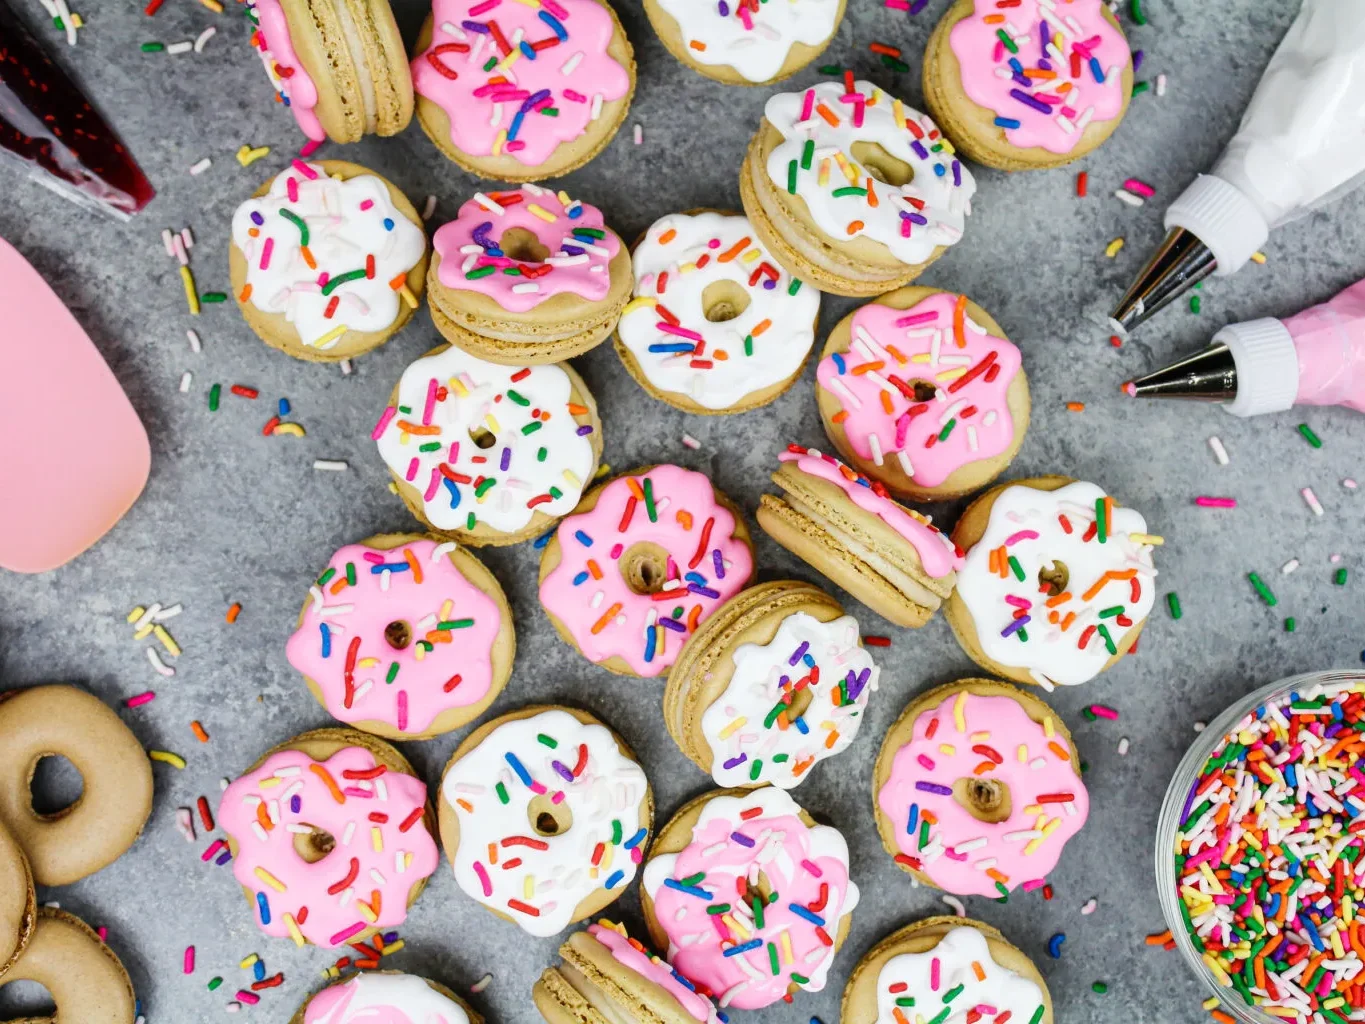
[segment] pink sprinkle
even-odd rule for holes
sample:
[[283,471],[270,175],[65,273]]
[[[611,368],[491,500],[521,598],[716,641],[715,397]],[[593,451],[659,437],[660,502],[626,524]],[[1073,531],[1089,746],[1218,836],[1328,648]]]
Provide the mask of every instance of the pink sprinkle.
[[365,559],[373,564],[382,564],[384,561],[384,556],[374,551],[368,551],[362,554]]
[[1100,705],[1096,704],[1090,706],[1090,711],[1097,716],[1103,718],[1110,720],[1119,720],[1119,714],[1116,710]]
[[184,952],[183,973],[187,975],[194,973],[195,967],[195,947],[192,945],[188,945]]
[[1004,543],[1006,547],[1011,546],[1024,540],[1035,539],[1039,539],[1039,534],[1033,530],[1021,530],[1008,537]]
[[753,31],[753,25],[752,18],[747,7],[739,7],[739,14],[747,31]]
[[126,706],[130,708],[136,708],[151,702],[156,696],[155,691],[147,691],[126,700]]
[[681,337],[691,340],[695,342],[700,342],[704,340],[702,335],[694,331],[679,326],[675,326],[667,322],[661,320],[656,324],[656,328],[663,333]]
[[1015,595],[1005,595],[1004,600],[1009,604],[1015,607],[1027,610],[1032,608],[1032,603],[1026,599]]
[[397,727],[400,732],[406,732],[408,723],[408,698],[406,690],[400,690],[397,699]]
[[913,314],[896,320],[894,326],[901,328],[913,326],[920,324],[931,322],[937,319],[938,313],[935,311]]
[[259,266],[261,270],[267,270],[269,265],[274,246],[273,237],[267,237],[263,247]]
[[550,12],[553,16],[562,21],[570,17],[569,12],[554,0],[542,0],[542,7]]
[[440,485],[441,475],[438,468],[434,467],[432,468],[429,484],[424,494],[424,501],[430,502],[435,496],[438,491]]
[[816,864],[807,859],[803,859],[800,863],[803,868],[816,877],[823,877],[823,873]]
[[803,102],[802,112],[800,120],[804,122],[810,119],[812,115],[815,97],[814,89],[809,89],[806,93]]
[[297,179],[290,177],[287,180],[287,192],[290,203],[297,203],[299,198],[298,191],[298,186]]
[[302,175],[309,180],[316,180],[318,176],[316,171],[301,160],[296,158],[292,162],[292,166]]
[[310,140],[301,147],[300,152],[300,158],[307,159],[322,146],[322,140]]
[[479,4],[469,9],[468,14],[471,17],[476,17],[500,5],[501,0],[485,0],[485,2]]
[[[261,1001],[258,995],[246,990],[239,990],[236,994],[236,998],[241,1002],[251,1005],[255,1005]],[[360,929],[359,924],[355,928]]]
[[413,482],[420,465],[420,461],[418,457],[414,456],[410,461],[409,466],[406,472],[405,478],[407,482]]
[[905,11],[909,11],[910,7],[908,0],[885,0],[884,6],[889,9]]
[[565,89],[562,94],[569,99],[576,102],[584,103],[588,101],[588,97],[572,89]]
[[366,199],[361,203],[359,207],[361,211],[367,211],[373,207],[374,204],[372,199]]
[[994,47],[992,61],[997,64],[1003,60],[1005,51],[1003,41],[997,40]]
[[642,862],[643,856],[642,843],[633,848],[630,852],[631,858],[633,863],[638,864]]
[[491,896],[493,891],[492,885],[486,871],[481,863],[476,861],[474,864],[474,870],[480,881],[483,891],[485,897]]
[[895,434],[895,447],[898,449],[904,447],[911,419],[908,413],[903,413],[896,423]]
[[1200,496],[1195,498],[1195,504],[1201,507],[1224,508],[1233,508],[1237,507],[1237,499],[1221,497]]
[[380,439],[388,425],[394,418],[397,411],[395,406],[388,406],[373,429],[371,435],[371,439],[376,441]]
[[423,425],[430,425],[434,410],[438,388],[438,384],[436,378],[431,378],[429,381],[422,422]]
[[621,555],[624,549],[622,543],[617,543],[612,548],[609,554],[612,559],[618,559]]
[[1024,882],[1021,887],[1026,892],[1032,892],[1042,887],[1045,883],[1044,879],[1039,878]]
[[101,926],[96,929],[96,931],[102,943],[107,943],[108,931],[107,926]]
[[941,979],[940,974],[940,958],[934,957],[931,962],[931,991],[938,991]]
[[334,947],[341,944],[350,938],[364,930],[366,926],[362,920],[353,925],[333,935],[329,940],[328,945]]
[[1124,187],[1128,190],[1144,197],[1149,198],[1155,195],[1155,189],[1141,180],[1133,178],[1125,179]]
[[204,852],[201,856],[202,861],[207,862],[212,859],[224,848],[225,844],[222,839],[214,841]]

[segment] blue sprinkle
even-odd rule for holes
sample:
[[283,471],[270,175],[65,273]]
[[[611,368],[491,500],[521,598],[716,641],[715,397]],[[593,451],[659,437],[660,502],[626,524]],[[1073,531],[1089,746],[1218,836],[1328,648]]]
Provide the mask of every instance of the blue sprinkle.
[[255,980],[259,981],[264,979],[265,975],[265,966],[263,961],[258,958],[253,967],[253,972]]
[[547,545],[556,532],[557,527],[553,527],[536,539],[533,543],[534,550],[541,550]]
[[512,141],[516,139],[516,134],[520,128],[525,116],[523,112],[518,111],[512,121],[508,131],[508,141]]
[[659,353],[663,354],[672,353],[683,353],[692,352],[696,346],[689,342],[678,342],[676,343],[665,343],[653,344],[648,347],[649,353]]
[[825,919],[807,909],[807,908],[797,903],[790,903],[788,908],[791,912],[804,919],[814,924],[818,927],[822,927],[826,924]]
[[909,809],[906,830],[906,834],[913,834],[917,827],[919,815],[918,803],[912,803]]
[[386,230],[391,231],[394,229],[395,223],[393,219],[387,217],[383,219],[383,224]]
[[657,640],[657,630],[651,628],[646,631],[646,635],[644,659],[649,664],[654,658]]
[[1061,947],[1066,938],[1065,934],[1060,932],[1053,935],[1049,940],[1047,946],[1050,956],[1054,959],[1060,959],[1061,951]]
[[763,940],[757,938],[740,945],[732,946],[724,951],[723,956],[729,957],[741,954],[745,952],[759,948],[763,946]]
[[524,56],[533,61],[537,58],[537,52],[528,42],[523,41],[519,44],[519,48]]
[[995,117],[994,122],[995,126],[1008,129],[1016,129],[1021,127],[1021,121],[1013,118],[1003,117]]
[[646,837],[648,833],[648,829],[642,827],[623,844],[624,848],[628,850],[633,849],[641,843]]
[[1315,949],[1320,952],[1325,951],[1326,947],[1317,929],[1314,925],[1310,917],[1306,914],[1298,914],[1298,920],[1306,933],[1307,932],[1311,942]]
[[809,654],[805,654],[802,659],[805,665],[809,668],[814,668],[816,664],[814,658]]
[[1097,83],[1102,84],[1105,82],[1105,76],[1101,65],[1098,59],[1092,56],[1089,61],[1089,65],[1092,75]]
[[450,508],[455,510],[460,504],[461,500],[461,496],[457,486],[454,481],[443,477],[443,482],[451,496]]
[[694,571],[691,571],[685,575],[684,579],[690,582],[696,583],[700,586],[705,586],[708,581],[707,578]]
[[582,204],[571,207],[568,211],[568,217],[571,219],[579,219],[583,214]]
[[[841,354],[837,353],[833,353],[831,357],[834,361],[838,373],[843,376],[847,371],[847,365]],[[1365,660],[1365,652],[1362,652],[1362,660]]]
[[804,719],[804,717],[798,716],[794,721],[795,726],[802,735],[809,735],[809,728]]
[[383,563],[371,565],[370,570],[371,574],[375,575],[379,575],[386,571],[395,572],[407,571],[411,568],[407,562],[402,563]]
[[609,876],[605,882],[605,888],[609,890],[619,884],[624,877],[624,872],[618,869]]
[[282,417],[288,415],[292,409],[289,400],[286,398],[280,398],[278,402],[278,414]]
[[584,547],[590,547],[594,544],[593,539],[581,530],[576,530],[574,536]]
[[268,925],[271,921],[271,914],[266,894],[259,891],[256,894],[256,899],[259,911],[260,920],[262,925]]
[[329,628],[326,623],[320,623],[321,641],[321,654],[323,658],[329,658],[331,653],[331,637]]
[[505,759],[520,779],[525,786],[531,787],[533,783],[531,776],[516,755],[510,751],[505,753]]
[[940,163],[936,163],[934,166],[935,175],[939,177],[944,177],[946,174],[946,168]]
[[562,42],[568,40],[568,33],[561,23],[547,11],[542,10],[538,12],[539,18],[547,24],[560,40]]
[[[714,894],[706,891],[698,887],[684,885],[676,880],[671,878],[667,878],[663,881],[665,886],[687,894],[703,899],[710,900],[714,898]],[[757,944],[761,945],[761,941]]]
[[573,578],[572,583],[574,586],[578,586],[585,582],[590,578],[590,574],[585,570],[579,573]]

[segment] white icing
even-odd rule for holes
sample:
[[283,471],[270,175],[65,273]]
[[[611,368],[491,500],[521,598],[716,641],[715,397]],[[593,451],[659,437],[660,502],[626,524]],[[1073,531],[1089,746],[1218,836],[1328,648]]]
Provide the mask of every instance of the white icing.
[[[1083,650],[1077,645],[1088,626],[1103,624],[1116,645],[1131,627],[1100,616],[1100,612],[1121,605],[1134,626],[1142,621],[1155,603],[1152,545],[1131,540],[1131,534],[1146,535],[1145,518],[1133,509],[1116,507],[1106,543],[1082,540],[1096,518],[1095,502],[1106,495],[1096,484],[1078,481],[1049,492],[1018,485],[1006,487],[994,500],[986,532],[967,554],[964,568],[959,571],[956,592],[974,621],[981,651],[993,661],[1028,670],[1053,684],[1072,685],[1087,682],[1100,672],[1111,655],[1101,636],[1093,633]],[[1049,610],[1045,605],[1049,595],[1039,591],[1039,572],[1056,562],[1066,565],[1072,599]],[[1039,539],[1024,539],[1007,548],[1023,569],[1023,582],[1009,569],[1003,578],[990,570],[990,552],[1021,531],[1037,531]],[[1122,572],[1135,571],[1140,582],[1139,600],[1130,600],[1131,583],[1127,579],[1111,581],[1088,601],[1082,596],[1109,571]],[[1017,605],[1006,602],[1007,596],[1029,603],[1026,642],[1014,634],[1002,637],[1000,632],[1011,624]],[[1073,529],[1067,534],[1058,516],[1063,514]],[[1058,613],[1058,623],[1049,622],[1050,612]],[[1075,612],[1075,619],[1066,624],[1066,613]]]
[[[356,332],[383,331],[399,316],[401,298],[389,282],[413,269],[425,253],[424,231],[396,209],[384,180],[366,173],[343,181],[328,177],[320,164],[306,164],[318,176],[311,180],[293,166],[275,177],[266,196],[249,199],[237,208],[232,223],[232,239],[245,258],[250,295],[247,301],[266,313],[282,313],[310,347],[342,325]],[[346,281],[324,296],[321,274],[331,277],[366,268],[366,257],[374,256],[374,277]],[[300,246],[302,236],[298,226],[280,214],[283,209],[301,218],[309,229],[308,253],[316,266],[310,267]],[[289,200],[288,181],[296,181],[298,201]],[[324,350],[334,347],[341,337],[335,337],[319,346]],[[340,298],[330,318],[325,315],[333,297]],[[251,216],[257,213],[264,223],[256,225]]]
[[[774,95],[765,105],[765,118],[784,138],[768,157],[767,172],[775,188],[787,191],[790,164],[797,162],[797,191],[818,228],[840,242],[859,235],[883,243],[899,261],[911,265],[926,262],[938,246],[951,246],[961,238],[976,185],[969,171],[956,160],[931,119],[865,81],[856,82],[857,94],[873,98],[863,106],[863,124],[855,128],[856,103],[846,101],[844,84],[824,81],[810,90]],[[880,145],[885,152],[913,168],[913,179],[899,188],[871,177],[855,158],[851,147],[860,142]],[[860,188],[870,184],[879,203],[874,207],[861,195],[833,196],[834,190],[854,184],[844,172],[836,153],[848,164]],[[911,223],[909,238],[903,234],[901,212],[927,220],[927,224]],[[809,91],[815,92],[812,116],[800,120]],[[815,143],[809,169],[801,167],[807,140]],[[818,112],[821,104],[840,122],[833,126]],[[850,234],[849,225],[862,221],[863,227]],[[820,184],[822,164],[826,166],[826,184]],[[962,184],[954,185],[954,168]],[[907,126],[898,124],[898,112]]]
[[[867,650],[860,646],[858,621],[846,615],[824,623],[804,611],[784,618],[771,642],[765,645],[744,644],[733,653],[734,671],[725,692],[703,712],[701,729],[712,753],[711,775],[718,785],[729,787],[760,782],[791,790],[808,776],[810,765],[847,749],[859,729],[870,692],[876,688],[879,672]],[[807,686],[813,698],[799,720],[782,729],[776,721],[766,729],[764,723],[787,688],[808,677],[814,667],[819,669],[819,681]],[[856,699],[844,705],[842,683],[847,682]],[[794,666],[789,662],[804,642],[808,648]],[[757,778],[750,774],[755,762],[762,762]],[[838,734],[832,746],[826,744],[832,731]],[[743,756],[743,760],[727,768],[725,764]],[[866,671],[861,688],[856,679]],[[774,756],[786,756],[783,762],[774,761]]]
[[[974,927],[961,926],[951,929],[931,951],[895,955],[884,964],[877,977],[878,1024],[900,1024],[900,1020],[919,1021],[937,1020],[942,1024],[962,1024],[975,1009],[982,1024],[990,1024],[1008,1012],[1011,1024],[1030,1024],[1044,1002],[1039,985],[994,962],[985,936]],[[959,987],[963,987],[945,1004],[941,997]],[[898,1006],[897,999],[914,999],[913,1006]],[[952,1011],[946,1018],[937,1016],[946,1008]],[[936,987],[934,983],[934,963],[938,963]],[[984,977],[980,979],[973,965],[979,966]],[[895,1012],[898,1007],[902,1011],[899,1020]]]
[[[416,976],[365,972],[355,976],[342,985],[329,989],[314,999],[305,1015],[305,1024],[469,1024],[469,1017],[463,1008]],[[322,1013],[314,1016],[313,1003],[327,1002],[332,1004]],[[333,989],[340,989],[339,999]]]
[[747,25],[740,12],[741,0],[658,0],[660,7],[678,22],[686,52],[694,62],[710,66],[729,66],[751,83],[766,82],[780,73],[793,46],[798,43],[817,47],[823,45],[835,31],[840,10],[839,0],[763,0],[755,13],[750,7]]
[[[683,394],[706,409],[726,409],[753,393],[778,384],[797,372],[811,349],[820,300],[817,288],[803,283],[794,296],[788,293],[793,280],[762,246],[748,218],[707,212],[696,215],[676,214],[662,218],[651,226],[632,256],[636,279],[635,300],[628,306],[617,331],[622,342],[631,351],[649,382],[661,390]],[[733,282],[747,294],[750,305],[735,318],[719,322],[708,321],[703,297],[708,287],[719,281]],[[691,352],[650,352],[650,346],[678,347],[695,341],[658,329],[664,320],[655,307],[663,306],[684,328],[701,336],[704,348],[698,357]],[[734,246],[747,239],[748,244],[735,254]]]
[[[537,511],[556,518],[573,511],[595,469],[591,435],[578,435],[579,425],[568,410],[573,385],[567,373],[556,364],[525,367],[494,365],[451,346],[441,353],[416,360],[405,371],[399,383],[397,405],[410,411],[393,415],[378,439],[379,453],[391,470],[423,494],[426,519],[439,530],[466,530],[471,510],[477,520],[500,532],[514,533],[528,526]],[[448,394],[444,401],[434,401],[429,425],[440,428],[439,435],[408,433],[401,423],[423,424],[432,380]],[[497,481],[482,497],[476,497],[474,481],[485,476]],[[492,446],[480,449],[470,431],[491,433],[496,439]],[[472,479],[469,483],[445,482],[440,466]],[[548,493],[552,499],[529,508],[527,502]],[[421,452],[421,445],[441,441],[439,450]],[[510,450],[507,470],[500,469],[504,451]],[[451,486],[459,492],[459,503],[452,505]],[[528,403],[523,405],[508,396],[509,389]],[[542,425],[528,435],[524,429],[537,421]],[[549,413],[549,420],[535,418],[535,413]],[[538,456],[542,448],[548,453],[543,461]]]
[[[585,724],[564,710],[552,709],[529,718],[504,722],[448,769],[441,786],[442,797],[459,815],[460,839],[457,850],[448,850],[457,883],[472,898],[511,917],[524,931],[542,938],[558,933],[573,921],[577,904],[611,882],[611,890],[621,893],[633,881],[646,839],[640,810],[649,786],[641,766],[621,753],[614,735],[602,724]],[[513,754],[537,784],[564,797],[556,807],[567,808],[573,824],[556,835],[538,834],[527,810],[537,795],[523,783],[505,755]],[[583,743],[589,748],[586,766],[571,784],[552,766],[555,760],[572,772]],[[546,845],[542,851],[525,845],[503,845],[507,837],[526,837]],[[512,899],[538,908],[536,917],[508,905]],[[489,843],[497,844],[497,864],[489,862]],[[597,844],[604,844],[597,866],[591,862]],[[538,740],[541,733],[558,743],[553,749]],[[613,821],[620,821],[619,840],[613,842]],[[503,804],[496,790],[501,783],[509,800]],[[522,862],[510,871],[503,866],[516,857]],[[479,870],[492,885],[486,894]]]

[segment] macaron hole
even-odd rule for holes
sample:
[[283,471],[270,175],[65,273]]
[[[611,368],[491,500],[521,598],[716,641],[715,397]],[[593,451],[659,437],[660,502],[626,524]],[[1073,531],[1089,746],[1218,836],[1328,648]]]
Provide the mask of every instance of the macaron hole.
[[572,812],[565,803],[556,804],[548,794],[541,794],[532,799],[527,808],[527,816],[530,826],[537,835],[544,837],[555,837],[566,833],[572,828],[573,822]]
[[756,901],[760,901],[765,906],[773,901],[773,887],[766,873],[760,870],[756,879],[752,880],[746,880],[743,902],[751,908]]
[[926,403],[934,400],[938,390],[937,384],[923,379],[912,379],[907,383],[914,393],[914,400],[918,403]]
[[314,864],[326,858],[336,847],[336,839],[330,832],[309,824],[310,832],[297,832],[293,834],[293,845],[296,853],[308,864]]
[[640,542],[633,545],[626,551],[618,562],[623,579],[636,595],[647,596],[663,590],[668,580],[668,552],[659,545],[651,542]]
[[964,777],[956,780],[953,786],[953,796],[975,819],[987,823],[999,823],[1009,818],[1013,806],[1009,787],[995,779],[979,777]]
[[518,227],[506,230],[499,240],[498,246],[508,258],[518,262],[533,264],[543,263],[551,253],[530,230]]
[[720,280],[712,283],[705,288],[702,294],[702,307],[705,317],[709,322],[718,323],[730,321],[738,317],[746,311],[751,301],[748,292],[737,282],[730,280]]
[[482,426],[477,426],[470,429],[469,434],[471,440],[474,445],[483,450],[491,449],[497,442],[496,436],[493,433]]
[[1040,568],[1037,576],[1040,592],[1045,594],[1049,597],[1054,597],[1066,592],[1069,582],[1069,570],[1064,562],[1054,560],[1051,565]]
[[413,635],[411,625],[403,620],[393,620],[385,627],[384,634],[386,641],[392,649],[400,651],[407,649],[411,643]]
[[57,1008],[55,1000],[49,990],[39,982],[27,979],[17,979],[10,981],[0,977],[0,1020],[6,1021],[25,1020],[56,1020]]
[[30,802],[35,814],[45,820],[56,820],[70,812],[82,798],[84,785],[82,775],[73,763],[64,756],[56,753],[48,753],[40,755],[29,769]]
[[872,177],[881,182],[898,188],[911,182],[914,177],[914,170],[911,165],[890,154],[879,143],[862,141],[853,143],[851,150],[855,160],[863,166]]

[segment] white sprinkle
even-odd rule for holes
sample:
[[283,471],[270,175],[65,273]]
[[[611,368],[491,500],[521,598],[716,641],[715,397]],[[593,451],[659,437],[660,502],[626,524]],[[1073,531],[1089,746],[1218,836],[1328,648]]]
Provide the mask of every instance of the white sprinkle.
[[907,454],[902,450],[896,453],[902,470],[908,478],[913,478],[914,474],[913,466]]
[[194,842],[196,838],[193,815],[189,808],[181,807],[176,810],[176,826],[181,835],[189,842]]
[[1129,752],[1130,742],[1127,737],[1122,737],[1117,748],[1117,752],[1120,756],[1124,756]]
[[1210,436],[1208,440],[1208,444],[1214,455],[1219,465],[1227,465],[1229,461],[1227,452],[1221,440],[1216,436]]
[[1155,92],[1157,96],[1164,96],[1166,91],[1167,81],[1167,77],[1164,73],[1158,75],[1156,81],[1156,87]]
[[1114,193],[1115,197],[1128,205],[1136,207],[1142,207],[1145,203],[1144,198],[1125,189],[1120,188]]
[[1206,723],[1201,721],[1197,721],[1193,724],[1193,728],[1196,733],[1201,733],[1206,727]]
[[962,902],[954,896],[948,895],[942,896],[942,901],[954,911],[955,916],[965,918],[966,916],[966,911]]
[[467,37],[466,33],[461,29],[448,21],[443,21],[440,25],[440,29],[445,33],[463,41]]
[[517,294],[530,293],[535,293],[540,291],[540,285],[534,282],[523,282],[513,286],[512,291]]
[[210,26],[203,31],[194,41],[193,48],[196,53],[201,53],[207,43],[216,33],[216,27]]
[[175,252],[172,241],[172,232],[168,229],[162,229],[161,236],[166,253],[169,258],[175,258]]
[[1089,915],[1094,913],[1098,906],[1097,899],[1091,898],[1083,905],[1080,911],[1081,915]]
[[633,140],[635,145],[641,145],[643,141],[643,130],[641,125],[637,123],[633,128]]
[[1281,567],[1281,572],[1286,575],[1287,575],[1293,572],[1301,565],[1297,558],[1292,558]]
[[603,102],[603,96],[600,92],[593,96],[590,116],[590,120],[594,122],[600,118]]
[[1324,515],[1324,509],[1311,487],[1305,487],[1300,492],[1304,500],[1315,515],[1320,517]]
[[146,651],[148,659],[155,671],[163,677],[170,677],[175,675],[175,669],[165,664],[162,661],[157,650],[152,647],[147,647]]
[[212,162],[210,158],[205,157],[191,167],[189,171],[191,176],[197,176],[210,168]]
[[77,43],[76,29],[73,17],[69,10],[65,0],[56,0],[55,6],[57,17],[61,21],[65,34],[66,40],[69,46],[73,46]]
[[573,54],[560,68],[562,74],[566,76],[570,75],[576,69],[583,58],[584,54],[580,51]]
[[487,973],[470,987],[469,991],[473,994],[477,994],[482,992],[491,984],[493,977],[492,973]]
[[192,352],[197,354],[202,352],[202,345],[200,337],[194,329],[187,329],[186,334]]
[[1358,486],[1357,482],[1351,478],[1345,478],[1342,482],[1343,487],[1349,490],[1355,490]]
[[874,462],[878,467],[884,464],[883,452],[878,435],[874,432],[868,434],[867,438]]
[[340,361],[339,366],[341,372],[343,376],[349,376],[352,372],[352,365],[350,359],[344,359]]
[[476,202],[484,208],[500,216],[505,215],[505,208],[481,192],[476,192],[473,197]]
[[1332,564],[1338,564],[1342,559],[1342,555],[1338,554],[1333,554],[1329,556],[1329,562]]
[[327,460],[320,459],[314,460],[313,469],[321,471],[345,471],[349,468],[347,462],[340,460]]
[[170,55],[177,55],[189,52],[193,50],[194,45],[193,41],[186,40],[170,44],[166,48],[165,52]]
[[681,439],[684,446],[695,451],[701,447],[700,442],[689,434],[684,433]]
[[437,199],[435,195],[427,195],[425,203],[421,215],[423,220],[429,220],[433,215],[435,211],[437,203]]
[[153,622],[164,622],[180,614],[183,610],[182,604],[176,604],[166,608],[160,608],[153,616]]
[[181,266],[189,266],[189,259],[186,249],[180,236],[176,235],[172,239],[172,246],[174,255]]
[[179,387],[179,393],[188,393],[190,389],[192,379],[192,375],[189,371],[185,371],[182,376]]
[[181,230],[180,235],[183,245],[187,250],[192,249],[194,243],[194,239],[190,228],[187,226]]

